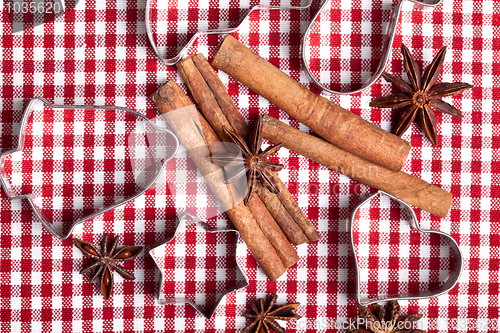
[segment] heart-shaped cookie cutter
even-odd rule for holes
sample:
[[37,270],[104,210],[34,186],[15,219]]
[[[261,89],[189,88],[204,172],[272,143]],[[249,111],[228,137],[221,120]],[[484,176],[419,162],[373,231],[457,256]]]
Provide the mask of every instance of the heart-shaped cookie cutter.
[[[389,194],[382,191],[378,191],[364,200],[355,207],[351,214],[347,225],[350,239],[350,248],[353,255],[355,270],[355,298],[358,304],[365,306],[382,301],[420,299],[435,297],[446,293],[452,289],[457,283],[460,277],[463,267],[463,257],[460,249],[457,243],[449,234],[435,230],[425,230],[421,228],[413,208],[405,202]],[[362,298],[360,289],[361,277],[360,268],[355,249],[353,231],[355,217],[358,210],[377,196],[383,194],[402,204],[410,212],[411,226],[421,233],[435,234],[439,235],[447,240],[454,257],[454,264],[450,274],[443,284],[434,290],[424,291],[417,293],[400,294],[383,297],[382,296]]]
[[[219,293],[216,293],[215,302],[209,309],[204,309],[194,301],[186,297],[176,294],[175,298],[165,298],[163,292],[165,272],[163,263],[155,257],[155,251],[165,251],[164,247],[175,239],[180,233],[184,231],[187,224],[187,219],[191,218],[197,229],[207,233],[233,233],[237,235],[235,256],[237,255],[239,247],[238,239],[240,234],[237,230],[233,229],[215,228],[211,228],[200,219],[192,214],[185,212],[178,216],[178,223],[174,235],[170,238],[153,247],[149,252],[160,272],[160,284],[156,295],[158,303],[162,305],[167,304],[189,304],[198,312],[208,320],[212,317],[221,301],[226,295],[238,290],[245,288],[249,285],[249,280],[238,259],[236,257],[236,273],[241,275],[242,279],[242,282],[226,289]],[[197,289],[201,286],[197,283]],[[203,282],[197,279],[196,282]],[[197,292],[197,295],[202,293]]]
[[310,68],[308,53],[307,41],[316,20],[324,9],[330,4],[331,0],[326,0],[313,18],[304,35],[302,45],[302,59],[304,63],[304,67],[307,74],[317,87],[322,90],[323,93],[345,95],[358,93],[370,87],[380,77],[386,66],[389,60],[392,46],[396,32],[397,26],[402,8],[405,3],[413,4],[413,7],[419,9],[432,8],[440,4],[443,0],[402,0],[393,7],[386,34],[385,33],[381,51],[381,58],[378,66],[371,78],[358,89],[347,91],[339,91],[330,89],[320,82],[313,74]]
[[275,6],[257,5],[249,8],[244,16],[236,27],[224,29],[213,29],[196,32],[190,39],[188,42],[175,57],[169,58],[163,58],[156,44],[151,27],[151,22],[150,13],[152,0],[147,0],[146,5],[145,21],[147,34],[150,43],[156,55],[160,60],[163,63],[167,65],[173,65],[181,60],[198,37],[203,35],[222,34],[229,34],[238,31],[243,23],[253,11],[262,10],[302,10],[310,8],[313,0],[308,0],[307,4],[303,6]]
[[[105,212],[111,210],[137,198],[143,194],[154,184],[164,168],[167,162],[174,157],[178,150],[179,146],[179,142],[175,134],[168,130],[156,126],[153,122],[143,115],[133,110],[124,107],[108,106],[95,106],[55,105],[50,103],[43,98],[36,97],[31,99],[24,112],[20,127],[20,132],[17,147],[0,155],[0,182],[5,192],[10,199],[27,199],[36,216],[50,233],[59,239],[65,239],[69,237],[76,226]],[[19,194],[13,190],[12,184],[8,180],[7,174],[5,171],[5,161],[8,156],[22,151],[24,148],[26,130],[30,117],[38,108],[43,107],[43,105],[53,109],[60,109],[64,112],[65,109],[76,109],[105,110],[105,112],[114,112],[121,111],[129,113],[152,128],[157,133],[166,134],[173,140],[166,142],[171,145],[170,154],[159,164],[154,162],[140,168],[134,170],[136,178],[144,182],[143,187],[132,196],[127,197],[111,205],[102,208],[97,211],[81,217],[74,217],[70,229],[65,233],[59,232],[52,224],[41,209],[36,203],[36,198],[34,194]]]

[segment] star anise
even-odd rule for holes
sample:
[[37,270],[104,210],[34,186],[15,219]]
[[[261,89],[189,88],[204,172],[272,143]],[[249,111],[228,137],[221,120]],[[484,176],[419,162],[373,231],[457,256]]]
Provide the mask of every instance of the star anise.
[[236,166],[241,168],[237,172],[226,180],[226,183],[233,183],[248,172],[247,179],[247,185],[248,191],[244,201],[246,206],[251,196],[255,191],[255,186],[257,179],[272,192],[277,194],[279,191],[272,176],[267,170],[268,169],[276,172],[282,170],[284,165],[267,160],[269,157],[277,153],[280,148],[282,147],[283,143],[271,146],[262,151],[261,147],[262,143],[262,119],[260,116],[253,132],[250,137],[250,146],[247,145],[243,138],[231,129],[223,125],[223,130],[228,139],[239,147],[242,155],[228,154],[212,154],[212,160],[214,163],[224,167]]
[[94,259],[80,271],[80,274],[85,274],[95,268],[96,270],[90,280],[92,284],[100,274],[101,276],[101,289],[105,299],[109,299],[113,288],[113,276],[112,271],[116,270],[123,278],[132,280],[136,278],[122,266],[117,263],[134,259],[144,248],[140,246],[126,246],[114,254],[120,236],[116,236],[112,241],[111,246],[108,251],[108,235],[106,232],[101,239],[101,253],[93,244],[74,238],[73,240],[74,244],[78,247],[85,256]]
[[440,73],[446,52],[446,46],[440,50],[422,76],[420,68],[406,46],[403,43],[401,48],[404,60],[404,66],[409,78],[411,85],[396,77],[384,71],[382,75],[386,80],[394,84],[400,91],[400,92],[387,96],[377,98],[370,102],[370,106],[384,108],[402,108],[398,115],[398,119],[393,129],[393,133],[400,136],[405,132],[418,114],[421,123],[428,137],[435,146],[437,144],[436,123],[436,116],[432,109],[449,114],[456,117],[462,117],[462,113],[456,108],[440,99],[446,96],[453,96],[460,93],[465,90],[473,87],[472,85],[462,82],[434,84]]
[[283,320],[288,321],[294,319],[300,319],[301,317],[295,311],[300,304],[301,303],[297,303],[274,307],[277,299],[277,295],[273,293],[269,297],[266,305],[263,298],[253,301],[251,304],[252,311],[246,311],[243,315],[244,317],[252,319],[254,321],[242,330],[243,333],[249,333],[253,332],[258,333],[269,333],[271,330],[277,333],[285,333],[285,329],[278,324],[275,320]]
[[349,333],[363,333],[367,332],[378,333],[426,333],[425,331],[414,328],[416,322],[423,317],[421,314],[412,314],[408,315],[402,320],[400,320],[400,307],[398,301],[389,301],[385,308],[377,303],[372,304],[372,310],[364,306],[358,306],[358,315],[359,319],[352,325],[360,324],[355,328],[350,328],[346,331]]

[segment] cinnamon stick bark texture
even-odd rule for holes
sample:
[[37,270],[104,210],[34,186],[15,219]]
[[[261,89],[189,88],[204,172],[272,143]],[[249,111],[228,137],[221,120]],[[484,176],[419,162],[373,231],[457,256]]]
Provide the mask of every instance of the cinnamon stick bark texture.
[[200,73],[198,69],[193,61],[197,56],[191,56],[184,59],[176,65],[188,88],[200,109],[208,122],[212,127],[221,141],[225,136],[221,126],[213,126],[213,124],[220,124],[229,127],[231,126],[221,110],[210,88],[205,81],[204,77]]
[[218,138],[214,131],[181,90],[173,81],[169,81],[152,95],[151,98],[161,112],[165,114],[167,121],[175,134],[205,178],[211,190],[224,208],[229,208],[226,212],[228,217],[236,228],[252,254],[269,279],[273,281],[287,271],[272,245],[264,234],[252,213],[241,201],[237,202],[232,196],[233,188],[223,183],[224,176],[221,168],[211,162],[210,157],[211,143],[218,142]]
[[321,237],[315,228],[304,213],[300,208],[295,200],[284,184],[276,174],[272,174],[276,185],[280,192],[278,196],[283,205],[294,219],[308,239],[308,241],[315,241],[320,239]]
[[395,171],[401,170],[410,152],[410,143],[376,126],[325,98],[313,93],[292,78],[258,55],[231,36],[227,36],[221,45],[212,63],[213,66],[222,70],[258,94],[262,96],[297,120],[303,123],[326,140],[345,150]]
[[314,161],[364,184],[389,193],[414,206],[441,217],[445,217],[451,208],[452,194],[423,180],[401,171],[397,172],[390,170],[337,147],[323,140],[291,127],[268,115],[263,115],[263,137],[273,142],[283,142],[285,147]]
[[258,196],[252,196],[249,201],[248,207],[249,207],[256,220],[264,233],[274,247],[285,268],[288,268],[295,264],[299,259],[297,252],[291,246],[287,238],[276,223],[273,217],[267,208]]
[[259,196],[279,225],[281,229],[287,237],[290,242],[295,245],[303,244],[308,242],[308,239],[301,229],[289,213],[281,203],[278,197],[263,186],[258,187]]
[[249,128],[245,120],[229,95],[225,87],[217,74],[202,54],[198,54],[193,60],[201,74],[210,88],[221,110],[233,129],[246,140],[248,140]]
[[[222,125],[230,127],[247,141],[249,134],[249,127],[238,109],[231,99],[223,84],[211,66],[202,54],[198,54],[178,63],[178,67],[184,68],[180,72],[185,81],[198,82],[197,74],[187,75],[182,74],[188,72],[187,68],[192,68],[192,65],[188,62],[192,61],[205,81],[212,93],[208,95],[215,97],[217,105],[211,104],[212,108],[205,111],[203,106],[200,107],[216,132],[222,132]],[[266,192],[262,185],[257,185],[258,189],[259,195],[266,205],[281,228],[293,244],[298,245],[310,241],[315,241],[320,239],[320,235],[312,225],[307,217],[302,211],[286,187],[281,181],[276,173],[270,171],[280,192],[277,196],[279,200],[274,199],[275,194]],[[204,102],[207,98],[199,96],[202,89],[190,89],[196,101],[199,100],[201,105],[208,106],[208,103]],[[299,227],[299,229],[291,225],[294,221]],[[222,115],[212,116],[211,113],[217,113]],[[300,229],[306,237],[300,236]],[[224,115],[227,121],[221,119]],[[190,83],[188,87],[194,84]],[[288,217],[292,217],[291,221]]]
[[[231,127],[226,118],[205,79],[198,69],[198,65],[202,65],[205,63],[210,66],[202,55],[198,54],[186,58],[177,64],[177,66],[188,88],[203,114],[216,133],[219,141],[227,141],[221,126]],[[249,202],[248,206],[259,224],[264,233],[274,247],[283,264],[286,268],[290,267],[297,262],[299,258],[296,252],[290,244],[278,225],[273,216],[259,198],[255,198]],[[196,63],[194,61],[199,59],[203,60]]]

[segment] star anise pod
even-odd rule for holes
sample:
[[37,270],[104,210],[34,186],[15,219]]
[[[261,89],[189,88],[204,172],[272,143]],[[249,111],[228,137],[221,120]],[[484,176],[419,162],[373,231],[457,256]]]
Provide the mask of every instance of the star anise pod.
[[400,136],[405,132],[418,114],[421,123],[428,137],[435,146],[437,144],[436,123],[436,116],[432,109],[449,114],[456,117],[462,117],[462,113],[456,108],[440,99],[446,96],[453,96],[474,86],[467,83],[461,82],[435,84],[440,73],[446,52],[446,46],[440,50],[422,76],[420,68],[406,46],[403,43],[401,48],[404,62],[404,66],[409,78],[411,85],[396,77],[384,71],[382,75],[386,80],[394,84],[400,91],[400,92],[387,96],[377,98],[370,102],[370,106],[384,108],[402,108],[398,115],[397,121],[393,129],[393,133]]
[[85,274],[93,269],[96,269],[90,280],[92,284],[100,274],[101,276],[101,289],[105,299],[109,299],[113,288],[113,276],[112,271],[116,270],[123,278],[132,280],[136,278],[119,263],[122,262],[134,259],[144,248],[140,246],[131,246],[125,247],[115,253],[114,254],[120,236],[116,236],[112,241],[111,246],[108,251],[108,235],[106,232],[101,239],[101,251],[98,251],[96,247],[92,244],[75,238],[73,240],[74,244],[78,247],[85,256],[94,259],[80,271],[80,274]]
[[285,329],[278,324],[275,320],[283,320],[288,321],[294,319],[300,319],[301,317],[295,311],[300,304],[301,303],[297,303],[274,307],[278,296],[274,293],[269,296],[266,305],[263,298],[256,300],[251,303],[252,311],[246,311],[243,315],[244,317],[252,319],[252,323],[245,327],[242,331],[244,333],[249,333],[253,332],[258,333],[269,333],[271,330],[277,333],[285,333]]
[[400,318],[400,307],[398,301],[389,301],[385,308],[377,303],[372,304],[372,310],[364,306],[358,306],[358,319],[355,324],[359,323],[359,326],[355,328],[351,328],[346,331],[349,333],[364,333],[368,332],[375,333],[426,333],[425,331],[414,328],[416,322],[423,317],[421,314],[413,314],[407,315],[402,321]]
[[245,206],[254,192],[257,179],[272,192],[277,194],[279,191],[271,174],[267,171],[268,169],[276,172],[282,170],[284,165],[267,160],[269,157],[275,155],[284,143],[271,146],[262,151],[261,147],[262,143],[262,126],[263,122],[260,116],[254,130],[250,138],[250,145],[248,146],[242,137],[224,125],[223,130],[228,139],[239,147],[241,155],[236,156],[233,154],[212,154],[212,160],[214,163],[224,167],[236,166],[241,168],[235,174],[226,180],[226,183],[233,183],[248,172],[247,179],[247,187],[248,191],[244,200]]

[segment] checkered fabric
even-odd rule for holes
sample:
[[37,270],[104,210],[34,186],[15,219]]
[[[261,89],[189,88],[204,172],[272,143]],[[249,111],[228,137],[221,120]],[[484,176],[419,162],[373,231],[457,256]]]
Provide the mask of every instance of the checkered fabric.
[[353,220],[353,228],[352,232],[356,255],[360,271],[360,293],[361,299],[396,296],[408,294],[416,294],[437,289],[449,276],[455,262],[447,239],[443,236],[430,233],[421,233],[410,225],[413,221],[410,213],[404,206],[384,195],[378,195],[360,207]]
[[26,110],[20,131],[20,143],[14,152],[5,155],[2,162],[2,175],[10,197],[15,198],[23,196],[29,197],[38,214],[48,225],[52,225],[58,235],[69,235],[74,224],[111,207],[130,200],[151,186],[156,176],[163,171],[163,163],[176,152],[177,144],[170,133],[155,127],[153,123],[127,110],[98,108],[75,109],[49,106],[40,100],[34,100]]
[[233,229],[209,228],[201,221],[195,221],[190,215],[179,220],[174,236],[163,244],[153,248],[150,252],[162,274],[158,298],[160,302],[171,303],[182,303],[189,302],[198,308],[204,316],[211,317],[222,297],[232,291],[246,287],[249,284],[238,265],[236,257],[245,255],[240,244],[237,233]]
[[[269,282],[249,253],[241,257],[241,263],[249,278],[249,287],[226,296],[209,322],[188,305],[158,305],[154,297],[159,273],[148,251],[153,245],[174,235],[176,214],[188,211],[207,218],[211,227],[225,227],[229,224],[224,214],[210,217],[216,206],[183,152],[167,163],[163,180],[137,199],[80,225],[72,236],[97,243],[104,232],[122,236],[119,246],[144,245],[147,250],[123,265],[137,277],[131,282],[116,275],[112,299],[104,301],[97,286],[78,273],[87,261],[69,239],[60,241],[41,226],[26,200],[11,200],[0,190],[0,332],[237,332],[248,322],[240,315],[252,300],[276,291],[279,304],[301,302],[298,312],[304,319],[285,323],[288,332],[336,332],[340,324],[356,317],[357,309],[352,295],[354,274],[345,222],[352,207],[373,190],[282,148],[275,159],[286,166],[279,175],[322,236],[320,241],[296,247],[301,260],[276,282]],[[411,142],[413,150],[403,170],[452,192],[454,197],[450,213],[444,220],[417,209],[422,227],[448,232],[457,240],[464,255],[464,271],[457,286],[447,295],[425,300],[401,301],[402,313],[423,313],[422,328],[432,332],[498,332],[499,305],[500,231],[496,222],[499,217],[499,117],[492,111],[500,107],[499,75],[500,69],[500,5],[497,1],[444,0],[442,4],[428,11],[404,9],[386,71],[405,78],[399,47],[403,41],[424,68],[443,45],[449,46],[440,79],[445,82],[463,81],[473,84],[474,88],[447,100],[463,112],[463,119],[437,114],[438,145],[433,147],[416,123],[402,137]],[[55,104],[124,106],[154,119],[158,112],[148,97],[170,78],[184,86],[175,68],[163,65],[154,55],[148,42],[144,20],[145,1],[120,0],[116,1],[80,0],[75,8],[54,21],[14,34],[4,6],[0,44],[1,88],[0,150],[5,153],[16,145],[24,107],[33,96],[40,96]],[[359,254],[367,253],[368,284],[365,291],[385,293],[388,289],[423,288],[440,280],[453,263],[441,241],[409,232],[397,205],[387,200],[372,201],[369,216],[369,237],[359,237]],[[376,61],[384,20],[388,19],[392,1],[335,0],[313,27],[311,50],[313,71],[322,82],[336,84],[360,83]],[[234,36],[294,78],[316,91],[302,71],[300,53],[302,36],[321,2],[315,0],[310,11],[255,11]],[[381,79],[364,92],[349,96],[332,96],[331,100],[389,131],[397,111],[368,107],[370,99],[393,92],[391,85]],[[259,114],[269,114],[305,132],[310,130],[221,72],[221,78],[246,119],[253,122]],[[244,11],[256,2],[226,1],[223,10],[217,2],[210,2],[208,20],[229,20],[218,12]],[[207,36],[198,39],[188,53],[203,52],[210,61],[223,37]],[[399,243],[394,241],[398,224],[402,229]],[[197,11],[197,1],[189,1],[189,9]],[[385,266],[384,259],[402,269]],[[215,245],[216,240],[207,240],[207,245]]]
[[153,37],[153,41],[156,46],[162,58],[169,59],[176,57],[183,48],[187,46],[189,42],[196,33],[219,30],[227,30],[236,28],[240,25],[251,10],[257,6],[288,8],[298,8],[307,6],[312,2],[309,0],[286,0],[272,1],[268,0],[252,1],[244,0],[230,1],[226,0],[217,2],[202,0],[193,1],[171,0],[165,1],[151,0],[149,9],[150,19],[150,26]]

